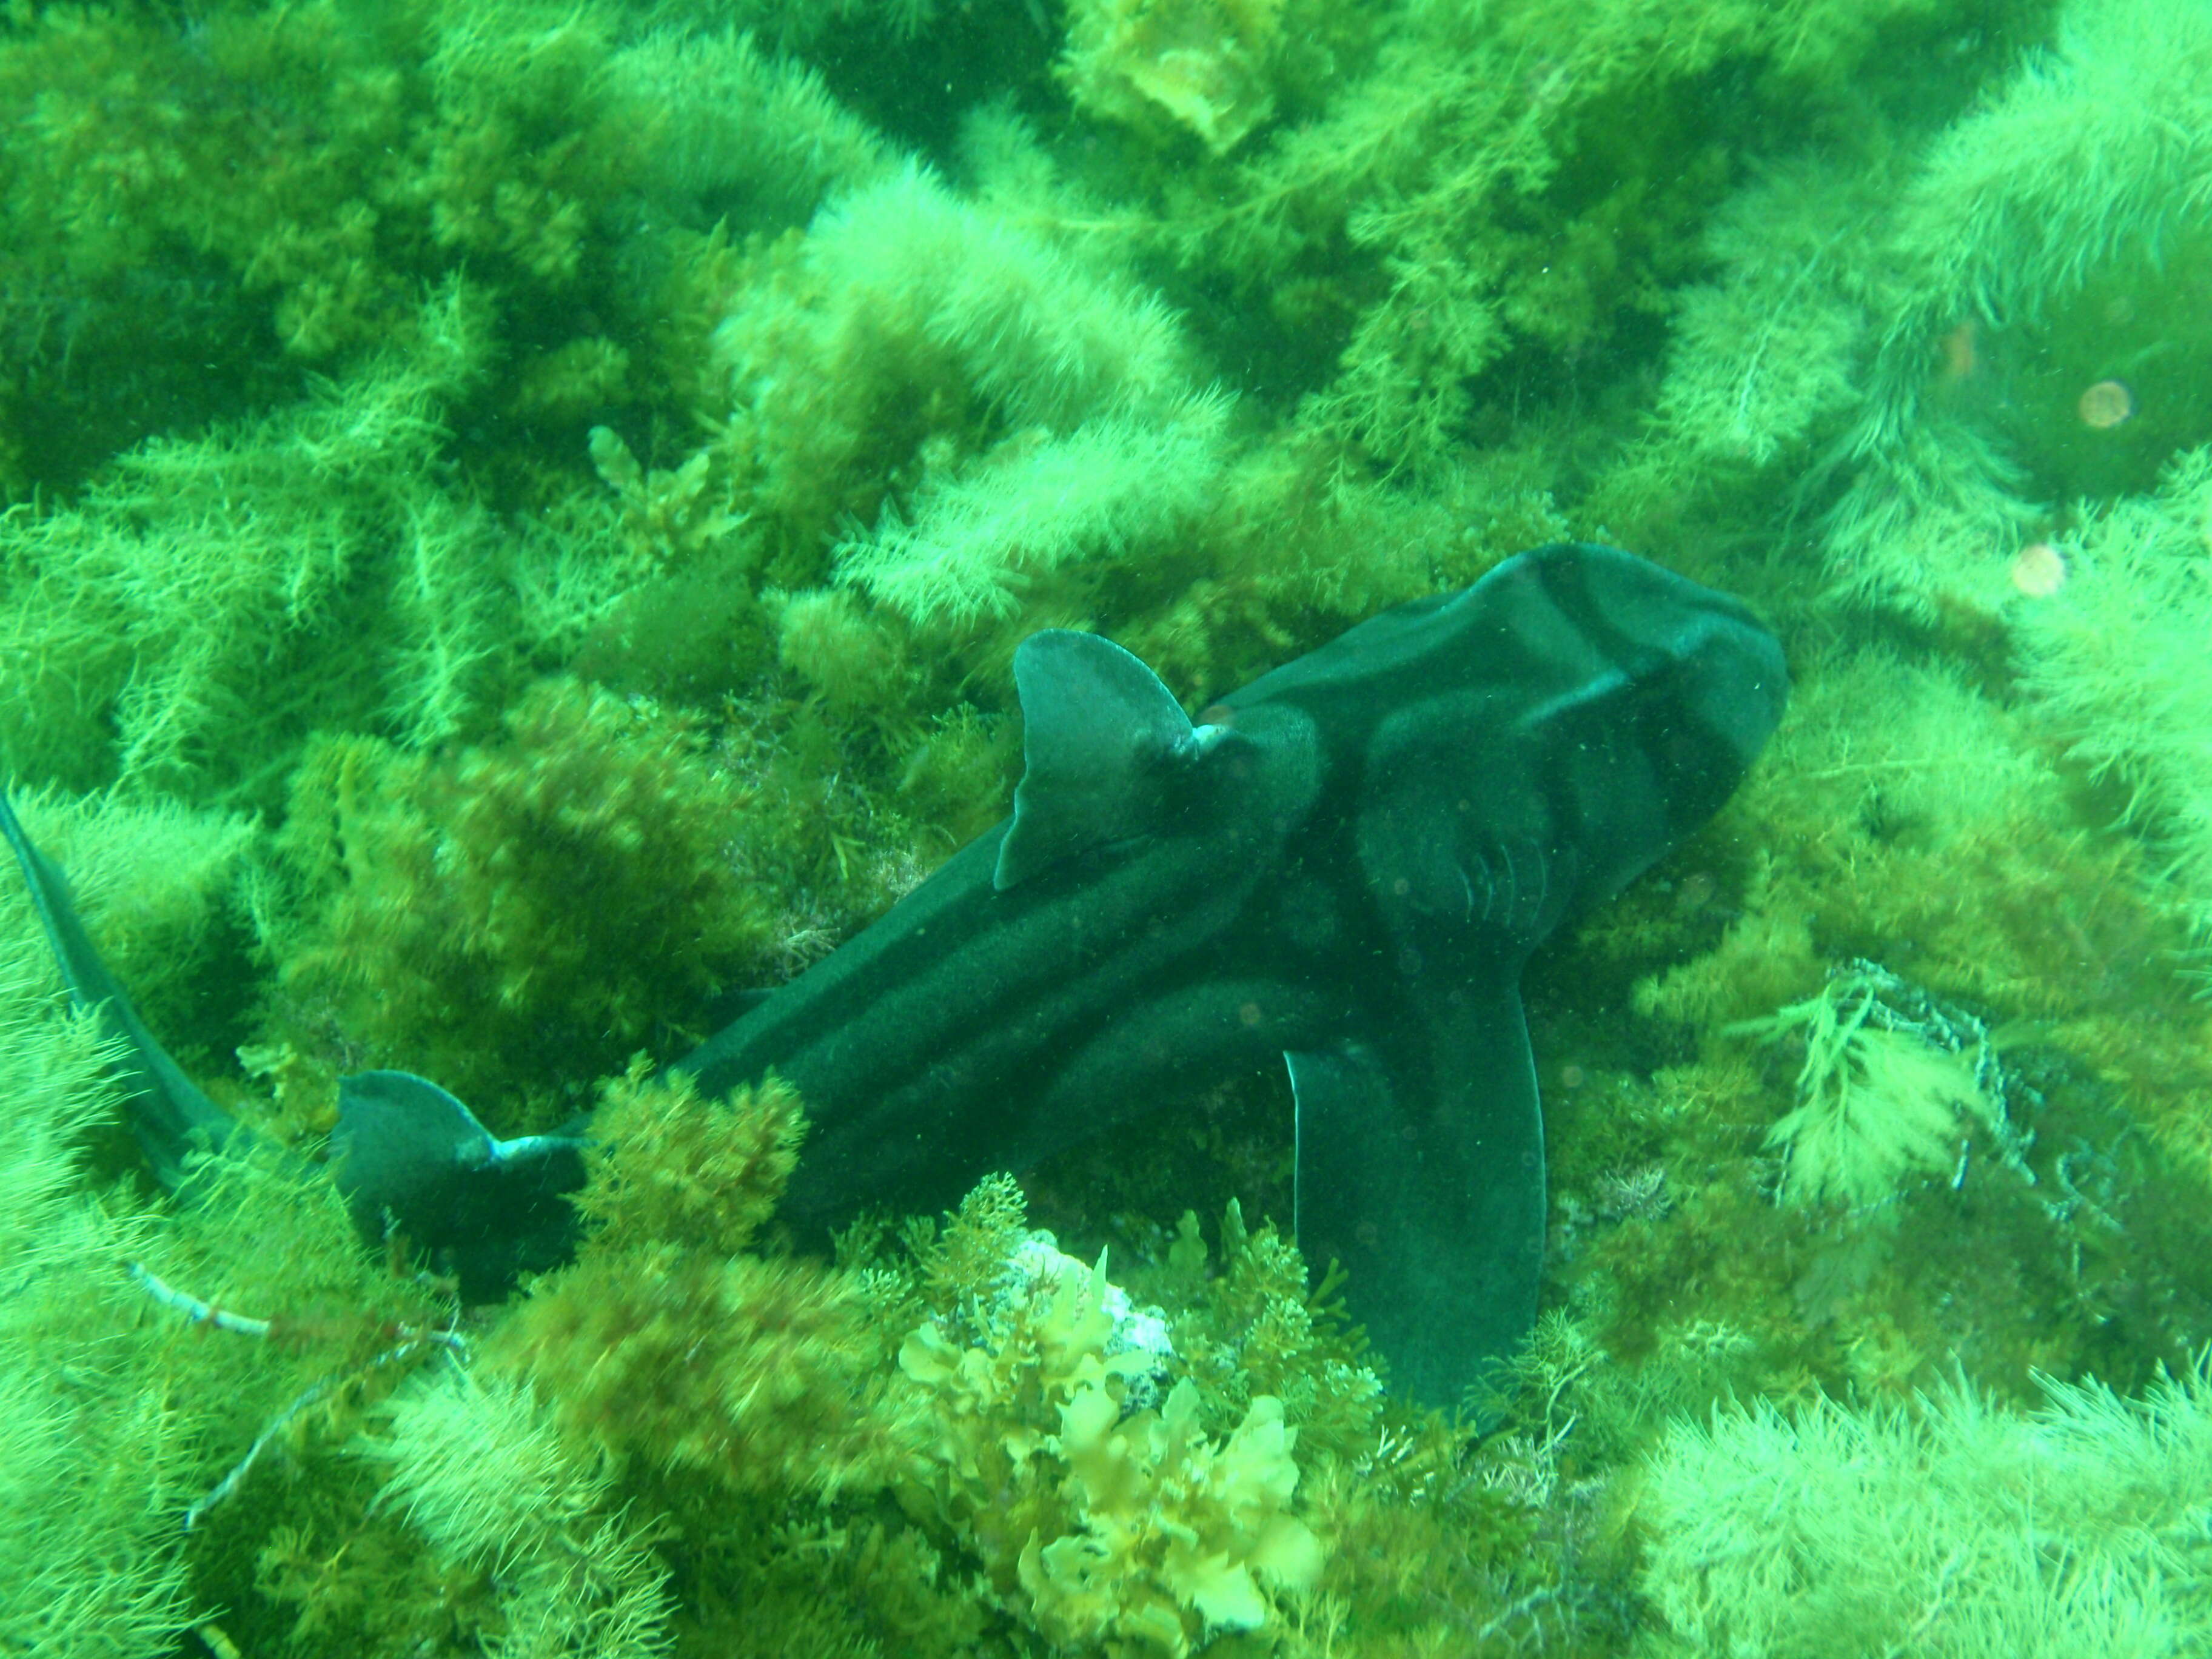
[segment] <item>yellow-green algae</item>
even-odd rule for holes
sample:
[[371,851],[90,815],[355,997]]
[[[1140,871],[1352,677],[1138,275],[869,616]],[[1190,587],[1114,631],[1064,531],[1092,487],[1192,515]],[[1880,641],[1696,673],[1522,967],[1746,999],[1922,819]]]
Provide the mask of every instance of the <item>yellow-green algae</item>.
[[[200,1203],[157,1200],[131,1171],[90,1029],[64,1016],[26,899],[0,883],[0,1641],[33,1651],[441,1654],[2186,1654],[2208,1644],[2212,1017],[2200,996],[2212,927],[2212,419],[2203,399],[2212,15],[2160,1],[1103,0],[605,5],[495,1],[16,4],[0,42],[0,762],[163,1039],[270,1139],[313,1148],[341,1071],[404,1065],[447,1082],[503,1133],[605,1113],[578,1260],[489,1310],[362,1251],[313,1167],[276,1152],[220,1168]],[[1517,548],[1563,535],[1609,538],[1753,599],[1788,640],[1796,702],[1761,767],[1709,831],[1537,966],[1529,988],[1554,1164],[1547,1310],[1526,1350],[1458,1422],[1408,1412],[1288,1240],[1280,1087],[1261,1079],[975,1193],[951,1218],[864,1217],[827,1262],[786,1249],[772,1208],[804,1140],[804,1104],[774,1086],[709,1103],[653,1075],[747,989],[803,969],[1003,811],[1018,747],[1006,664],[1036,627],[1109,630],[1197,704],[1393,601],[1463,584]],[[1162,1309],[1177,1358],[1161,1378],[1110,1346],[1106,1280]],[[1005,1263],[1033,1223],[1103,1270],[1010,1285]],[[189,1323],[179,1297],[273,1322],[264,1337]]]

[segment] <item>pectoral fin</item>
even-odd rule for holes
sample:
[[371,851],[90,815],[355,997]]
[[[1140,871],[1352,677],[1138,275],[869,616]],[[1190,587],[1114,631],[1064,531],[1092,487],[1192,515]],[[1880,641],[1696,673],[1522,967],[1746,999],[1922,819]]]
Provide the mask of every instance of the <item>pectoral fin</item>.
[[1346,1270],[1349,1309],[1390,1362],[1394,1383],[1423,1402],[1456,1404],[1488,1362],[1509,1352],[1534,1317],[1545,1222],[1543,1134],[1532,1059],[1515,975],[1495,984],[1462,988],[1392,1033],[1325,1051],[1287,1054],[1297,1117],[1296,1225],[1301,1250],[1316,1268],[1334,1259]]

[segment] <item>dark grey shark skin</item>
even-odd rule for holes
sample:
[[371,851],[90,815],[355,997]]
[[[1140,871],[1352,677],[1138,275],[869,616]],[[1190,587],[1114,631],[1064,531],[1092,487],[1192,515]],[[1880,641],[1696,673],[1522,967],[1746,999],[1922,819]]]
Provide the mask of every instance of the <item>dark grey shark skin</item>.
[[1778,645],[1741,605],[1614,549],[1560,544],[1510,559],[1465,592],[1400,605],[1223,699],[1196,727],[1148,668],[1100,637],[1060,631],[1031,636],[1015,656],[1027,758],[1012,819],[970,844],[870,928],[678,1063],[712,1094],[776,1070],[807,1101],[813,1127],[783,1212],[799,1225],[828,1223],[869,1202],[936,1207],[994,1168],[1019,1168],[1283,1054],[1296,1097],[1296,1233],[1310,1261],[1346,1266],[1351,1308],[1412,1395],[1447,1404],[1527,1330],[1534,1313],[1545,1216],[1543,1132],[1518,983],[1528,954],[1569,918],[1613,895],[1706,820],[1734,789],[1780,718],[1788,682]]
[[[1741,605],[1614,549],[1562,543],[1510,559],[1467,591],[1397,606],[1219,702],[1196,726],[1142,662],[1097,636],[1055,630],[1030,637],[1015,656],[1027,760],[1012,817],[963,849],[876,924],[677,1064],[714,1094],[776,1072],[798,1086],[814,1125],[783,1212],[811,1231],[871,1204],[941,1207],[991,1169],[1020,1168],[1282,1054],[1296,1098],[1296,1233],[1310,1260],[1345,1264],[1351,1305],[1409,1395],[1447,1405],[1525,1332],[1534,1311],[1546,1205],[1541,1121],[1518,982],[1528,954],[1569,919],[1611,896],[1704,823],[1733,790],[1780,718],[1788,683],[1778,645]],[[451,1095],[404,1073],[348,1079],[334,1143],[339,1182],[371,1237],[398,1226],[488,1291],[558,1258],[574,1236],[558,1194],[581,1172],[574,1134],[499,1142]],[[202,1097],[179,1106],[157,1046],[128,1015],[141,1137],[165,1179],[189,1137],[222,1138],[230,1121]],[[64,892],[40,908],[80,1000],[129,1010],[76,925]],[[60,879],[9,818],[9,835],[33,884]]]

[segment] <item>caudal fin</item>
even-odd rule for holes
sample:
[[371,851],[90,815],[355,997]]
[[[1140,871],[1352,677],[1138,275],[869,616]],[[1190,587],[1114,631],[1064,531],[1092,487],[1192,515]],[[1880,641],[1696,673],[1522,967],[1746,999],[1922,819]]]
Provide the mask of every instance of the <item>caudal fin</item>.
[[112,1069],[128,1091],[127,1108],[134,1133],[156,1177],[173,1190],[182,1182],[189,1157],[195,1151],[222,1146],[239,1128],[237,1121],[200,1091],[155,1041],[97,952],[76,914],[70,887],[62,869],[38,848],[19,822],[4,790],[0,790],[0,830],[15,854],[34,906],[76,1007],[96,1014],[104,1032],[118,1042],[121,1050]]

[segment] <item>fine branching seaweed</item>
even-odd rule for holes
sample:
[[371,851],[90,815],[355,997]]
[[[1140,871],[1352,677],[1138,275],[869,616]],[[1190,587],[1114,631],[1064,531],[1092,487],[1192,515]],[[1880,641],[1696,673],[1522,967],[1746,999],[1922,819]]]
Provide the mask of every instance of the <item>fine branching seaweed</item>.
[[[138,1172],[94,1020],[71,1014],[21,884],[0,869],[0,1648],[75,1655],[984,1656],[2188,1653],[2212,1644],[2204,1532],[2212,1080],[2210,680],[2212,21],[2172,0],[870,0],[552,4],[550,0],[214,0],[194,8],[15,5],[0,30],[0,779],[153,1031],[251,1134],[161,1197]],[[1011,655],[1038,628],[1097,629],[1143,657],[1192,713],[1393,603],[1462,587],[1522,547],[1607,539],[1744,597],[1785,641],[1790,715],[1713,823],[1533,966],[1528,1000],[1547,1122],[1547,1267],[1536,1328],[1454,1415],[1412,1407],[1290,1228],[1291,1105],[1274,1074],[1128,1119],[1041,1168],[991,1174],[949,1216],[856,1216],[826,1254],[775,1213],[806,1148],[806,1104],[778,1079],[708,1099],[665,1064],[866,924],[1005,813],[1024,750]],[[434,1077],[506,1134],[592,1117],[574,1258],[477,1309],[395,1246],[364,1252],[324,1163],[339,1075],[374,1066]]]

